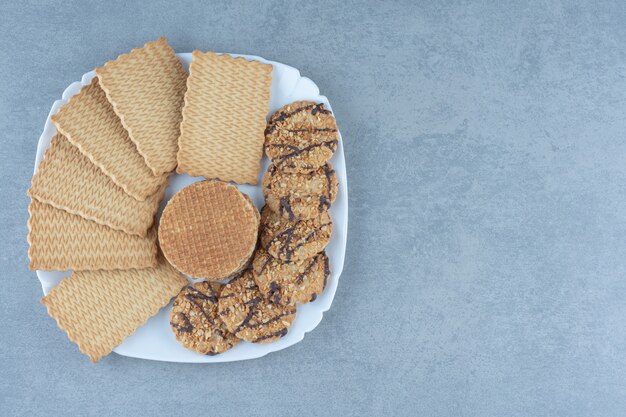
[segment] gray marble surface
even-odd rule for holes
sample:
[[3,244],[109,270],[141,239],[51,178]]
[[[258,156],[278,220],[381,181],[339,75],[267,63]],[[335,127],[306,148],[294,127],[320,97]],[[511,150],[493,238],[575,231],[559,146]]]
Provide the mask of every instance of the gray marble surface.
[[[90,415],[271,415],[570,416],[626,416],[626,51],[626,10],[623,2],[421,2],[264,2],[158,2],[5,1],[0,2],[0,164],[2,200],[0,204],[2,288],[0,292],[0,416]],[[350,190],[350,223],[346,265],[333,306],[317,329],[292,348],[252,361],[205,366],[151,362],[112,355],[92,365],[54,324],[38,301],[42,293],[35,275],[27,269],[27,196],[38,137],[52,102],[80,75],[112,58],[163,34],[178,52],[200,49],[256,54],[300,68],[331,99],[345,142]]]

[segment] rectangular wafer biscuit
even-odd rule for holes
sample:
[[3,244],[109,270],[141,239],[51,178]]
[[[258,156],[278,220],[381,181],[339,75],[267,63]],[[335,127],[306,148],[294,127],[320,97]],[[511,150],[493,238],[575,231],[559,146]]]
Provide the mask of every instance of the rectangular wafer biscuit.
[[131,235],[88,220],[33,199],[29,206],[30,217],[28,223],[29,232],[28,236],[30,265],[30,270],[78,270],[146,268],[155,266],[157,253],[156,228],[153,227],[147,237]]
[[234,182],[256,184],[260,167],[266,122],[265,118],[268,112],[272,71],[272,65],[230,56],[194,51],[188,80],[179,141],[178,164],[177,172]]
[[61,133],[119,186],[132,196],[141,201],[154,194],[166,180],[166,175],[155,176],[150,168],[146,164],[106,97],[104,92],[100,87],[96,76],[90,84],[84,87],[64,105],[60,109],[51,119]]
[[63,281],[40,301],[47,307],[48,314],[56,320],[59,327],[66,332],[70,340],[78,345],[80,351],[96,362],[111,351],[169,302],[188,281],[162,259],[156,268],[103,271],[91,271],[75,272]]
[[143,201],[138,201],[126,193],[119,187],[61,134],[57,134],[52,140],[50,147],[46,152],[33,178],[29,194],[33,198],[93,221],[132,234],[144,236],[154,221],[154,217],[163,194],[165,184],[155,193]]
[[115,59],[96,69],[96,74],[104,91],[134,143],[148,165],[156,175],[172,171],[176,166],[177,145],[187,74],[173,51],[164,38],[160,38]]

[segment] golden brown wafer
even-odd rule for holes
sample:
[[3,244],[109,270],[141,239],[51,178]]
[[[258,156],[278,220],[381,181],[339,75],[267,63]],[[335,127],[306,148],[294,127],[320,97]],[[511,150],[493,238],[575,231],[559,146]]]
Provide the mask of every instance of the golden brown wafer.
[[33,199],[29,206],[30,217],[28,223],[29,232],[28,236],[30,265],[30,270],[79,270],[148,268],[156,265],[157,246],[156,241],[156,228],[153,227],[147,237],[131,235],[88,220]]
[[170,263],[182,272],[196,278],[221,279],[241,270],[249,261],[257,242],[259,219],[257,210],[235,186],[214,179],[195,183],[181,190],[169,201],[162,214],[159,229],[159,242],[164,254]]
[[85,218],[131,234],[145,236],[152,223],[163,193],[165,184],[153,195],[141,202],[128,195],[63,136],[58,134],[51,140],[51,146],[46,152],[33,178],[29,195],[36,199]]
[[178,164],[177,172],[234,182],[256,184],[263,150],[265,119],[268,111],[272,73],[272,65],[210,52],[205,53],[194,51],[188,80],[179,141]]
[[79,93],[72,97],[51,119],[61,133],[119,186],[132,196],[141,201],[154,194],[167,179],[164,175],[155,176],[152,171],[146,164],[144,158],[139,154],[135,145],[129,136],[98,83],[98,78],[94,77],[90,84],[82,88]]
[[78,345],[79,350],[95,362],[110,352],[171,300],[188,281],[165,261],[161,260],[156,268],[103,271],[89,271],[75,272],[69,277],[65,279],[40,301],[47,307],[48,314],[56,320],[59,327],[67,333],[70,340]]
[[137,148],[155,175],[170,172],[176,167],[177,140],[180,133],[181,112],[186,85],[187,74],[167,41],[163,37],[156,41],[147,43],[143,47],[135,49],[96,69],[96,74],[106,95]]

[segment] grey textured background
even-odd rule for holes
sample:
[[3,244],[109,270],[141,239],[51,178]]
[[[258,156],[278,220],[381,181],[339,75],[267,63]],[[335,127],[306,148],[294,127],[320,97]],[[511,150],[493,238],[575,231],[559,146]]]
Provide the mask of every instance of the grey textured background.
[[[626,13],[624,3],[502,2],[379,2],[330,4],[325,1],[303,2],[221,3],[157,1],[151,5],[127,3],[2,1],[0,8],[0,189],[1,265],[3,281],[0,293],[0,415],[249,415],[600,416],[626,416],[626,140]],[[318,328],[293,348],[253,361],[206,366],[150,362],[112,355],[93,366],[55,325],[38,302],[41,292],[35,273],[27,271],[27,197],[37,140],[52,102],[84,72],[163,34],[178,52],[198,49],[252,53],[292,65],[314,79],[333,104],[345,141],[350,189],[350,223],[346,265],[333,306]]]

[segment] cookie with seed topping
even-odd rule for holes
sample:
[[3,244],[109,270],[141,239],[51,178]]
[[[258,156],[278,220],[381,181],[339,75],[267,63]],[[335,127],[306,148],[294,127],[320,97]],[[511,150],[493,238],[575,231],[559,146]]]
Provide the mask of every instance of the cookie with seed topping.
[[224,287],[219,299],[218,308],[220,317],[226,325],[229,331],[239,338],[252,343],[269,343],[277,340],[286,335],[290,326],[295,318],[296,310],[295,306],[283,306],[266,299],[261,293],[254,280],[252,270],[248,269]]
[[335,119],[330,110],[326,109],[323,103],[317,103],[309,101],[297,101],[284,106],[271,116],[265,131],[265,152],[275,165],[284,172],[310,172],[323,165],[331,158],[338,145],[338,131]]
[[324,249],[330,239],[332,231],[332,222],[327,211],[324,211],[315,218],[296,221],[290,221],[279,214],[272,211],[266,206],[263,210],[261,216],[262,229],[260,241],[262,248],[274,257],[287,262],[295,262],[304,260],[312,257]]
[[326,211],[336,199],[338,188],[338,182],[336,174],[330,164],[326,164],[309,173],[286,173],[271,164],[263,181],[263,191],[266,199],[266,203],[274,212],[279,213],[284,217],[291,221],[313,218]]
[[239,339],[229,332],[226,326],[219,316],[218,311],[218,298],[224,286],[223,284],[205,281],[183,288],[174,301],[170,316],[170,323],[177,340],[186,348],[205,355],[215,355],[226,351],[239,343]]
[[313,257],[302,261],[294,262],[285,262],[273,257],[263,249],[259,249],[255,254],[253,265],[254,279],[262,294],[271,301],[278,304],[287,305],[303,304],[314,301],[325,288],[330,272],[328,257],[325,252],[321,252]]

